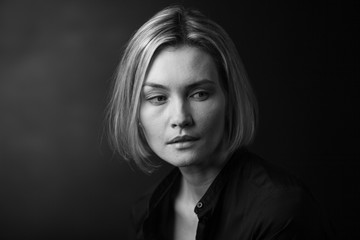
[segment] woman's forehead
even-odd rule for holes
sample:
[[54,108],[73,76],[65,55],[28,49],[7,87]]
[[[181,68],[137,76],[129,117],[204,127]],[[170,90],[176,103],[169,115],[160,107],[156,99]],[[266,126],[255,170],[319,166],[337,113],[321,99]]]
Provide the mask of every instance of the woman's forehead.
[[206,79],[215,81],[218,77],[217,68],[210,54],[199,48],[190,46],[182,46],[180,47],[168,47],[159,52],[150,66],[145,82],[163,84],[167,83],[171,80],[176,81],[196,81]]

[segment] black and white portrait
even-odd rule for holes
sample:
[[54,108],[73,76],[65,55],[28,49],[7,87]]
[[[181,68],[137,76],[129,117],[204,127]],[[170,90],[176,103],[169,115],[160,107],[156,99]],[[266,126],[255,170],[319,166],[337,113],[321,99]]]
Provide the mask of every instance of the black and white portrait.
[[195,1],[31,1],[0,1],[0,203],[1,239],[270,239],[355,239],[359,237],[358,203],[360,199],[358,149],[359,142],[358,111],[359,71],[358,2],[339,2]]

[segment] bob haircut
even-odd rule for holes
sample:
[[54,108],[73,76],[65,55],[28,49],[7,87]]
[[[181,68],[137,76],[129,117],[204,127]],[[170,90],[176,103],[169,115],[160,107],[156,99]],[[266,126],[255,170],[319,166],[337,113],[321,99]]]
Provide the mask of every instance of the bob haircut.
[[224,134],[224,140],[227,147],[227,154],[231,154],[238,148],[250,144],[254,137],[256,128],[257,108],[256,100],[244,68],[234,44],[225,31],[220,26],[203,15],[199,11],[178,6],[170,6],[157,13],[141,27],[137,30],[128,43],[120,63],[117,69],[113,90],[108,108],[109,132],[109,139],[113,150],[119,153],[125,160],[132,161],[144,172],[151,173],[156,167],[152,160],[157,158],[156,154],[151,150],[146,141],[139,123],[139,111],[141,104],[141,96],[142,88],[152,61],[160,51],[167,47],[187,46],[200,48],[211,55],[218,69],[222,86],[226,100],[226,114]]

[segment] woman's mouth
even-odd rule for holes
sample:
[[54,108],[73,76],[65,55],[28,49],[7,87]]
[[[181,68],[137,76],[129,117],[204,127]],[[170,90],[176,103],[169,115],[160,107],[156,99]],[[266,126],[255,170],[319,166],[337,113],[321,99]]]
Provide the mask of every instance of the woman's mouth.
[[178,143],[191,142],[199,140],[201,138],[187,135],[182,135],[184,136],[178,136],[174,138],[167,142],[167,144],[174,144]]

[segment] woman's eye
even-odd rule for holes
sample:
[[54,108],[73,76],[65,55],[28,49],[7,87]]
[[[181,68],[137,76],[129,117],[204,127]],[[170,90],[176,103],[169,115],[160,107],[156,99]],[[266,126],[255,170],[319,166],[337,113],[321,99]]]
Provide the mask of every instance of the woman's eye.
[[194,99],[199,101],[203,101],[207,99],[209,97],[209,93],[204,91],[201,91],[197,92],[190,96]]
[[166,96],[158,95],[160,96],[154,96],[147,98],[147,102],[148,101],[153,104],[156,105],[160,105],[166,102],[167,100]]

